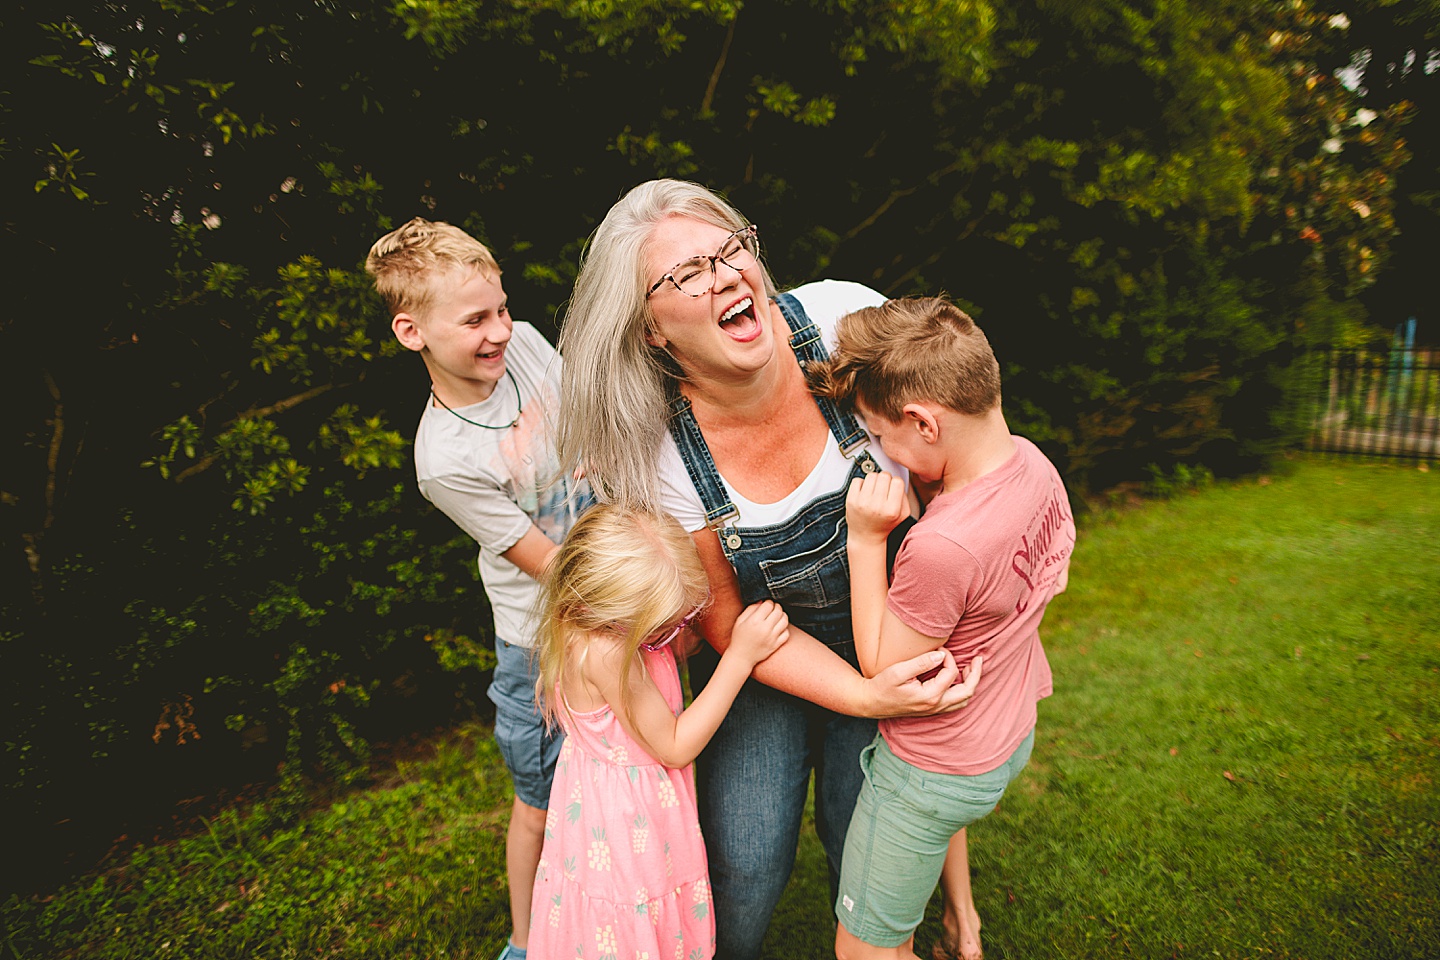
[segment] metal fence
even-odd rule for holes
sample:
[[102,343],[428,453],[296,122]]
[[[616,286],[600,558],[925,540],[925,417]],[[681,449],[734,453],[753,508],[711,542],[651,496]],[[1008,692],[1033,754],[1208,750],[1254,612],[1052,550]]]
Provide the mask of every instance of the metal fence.
[[1440,348],[1385,347],[1374,349],[1321,350],[1308,359],[1314,364],[1316,389],[1307,448],[1317,451],[1418,459],[1440,459]]

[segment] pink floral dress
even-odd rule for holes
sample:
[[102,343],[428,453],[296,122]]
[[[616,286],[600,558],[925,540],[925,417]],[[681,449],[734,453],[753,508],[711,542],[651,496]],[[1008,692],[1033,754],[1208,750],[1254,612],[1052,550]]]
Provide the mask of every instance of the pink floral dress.
[[[556,767],[533,900],[528,955],[539,960],[709,960],[715,953],[714,924],[706,856],[699,826],[692,764],[678,771],[662,765],[626,734],[610,707],[604,706],[591,712],[559,713],[566,735]],[[677,716],[684,704],[673,651],[668,647],[654,653],[640,651],[647,670]]]

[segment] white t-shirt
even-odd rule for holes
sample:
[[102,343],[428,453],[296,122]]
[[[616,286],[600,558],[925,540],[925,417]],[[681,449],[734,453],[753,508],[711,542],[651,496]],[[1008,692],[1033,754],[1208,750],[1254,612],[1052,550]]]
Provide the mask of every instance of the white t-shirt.
[[[750,528],[773,525],[786,521],[814,499],[832,493],[846,483],[854,461],[843,455],[831,434],[818,461],[808,475],[794,491],[777,502],[766,504],[756,503],[737,493],[727,478],[720,474],[725,492],[741,513],[736,525]],[[847,313],[862,307],[881,305],[887,298],[862,284],[844,281],[825,280],[804,285],[788,292],[795,296],[811,320],[820,330],[827,348],[833,348],[838,320]],[[688,473],[672,435],[667,430],[659,454],[659,469],[662,508],[676,517],[684,529],[693,533],[705,526],[705,509]],[[873,439],[868,445],[852,452],[852,457],[867,449],[885,472],[908,479],[908,472],[885,456]],[[781,342],[781,349],[790,349],[786,340]]]
[[[537,632],[531,611],[539,583],[500,555],[522,539],[532,524],[558,545],[577,518],[590,489],[586,481],[574,481],[570,470],[561,471],[555,448],[562,362],[558,353],[530,323],[516,321],[506,353],[506,373],[486,400],[450,411],[428,400],[417,430],[414,450],[419,491],[479,543],[479,569],[494,615],[496,636],[518,646],[533,646]],[[520,407],[519,422],[507,429],[485,429],[460,418],[491,425],[506,424],[517,417],[517,387]]]

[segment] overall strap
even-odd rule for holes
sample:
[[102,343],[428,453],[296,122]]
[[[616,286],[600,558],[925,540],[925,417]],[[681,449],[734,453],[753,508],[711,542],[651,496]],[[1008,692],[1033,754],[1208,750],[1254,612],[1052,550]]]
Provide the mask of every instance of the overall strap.
[[[783,293],[776,296],[776,301],[791,331],[790,345],[803,369],[809,361],[826,360],[828,356],[819,327],[812,322],[796,297],[789,293]],[[868,437],[853,415],[841,412],[829,398],[815,397],[816,402],[843,454],[848,458],[859,447],[868,442]]]
[[[683,463],[702,502],[707,526],[715,530],[728,521],[732,527],[739,514],[738,508],[728,497],[712,456],[695,419],[688,398],[678,394],[671,402],[669,429],[679,449]],[[722,544],[726,543],[726,536],[721,536]]]
[[[727,557],[742,546],[742,539],[735,526],[740,512],[727,493],[707,444],[694,417],[690,401],[682,395],[677,395],[671,402],[669,430],[677,445],[684,465],[705,510],[706,526],[717,531]],[[821,340],[821,333],[792,294],[781,294],[775,299],[791,331],[790,345],[802,367],[809,361],[826,359],[828,355]],[[831,400],[816,397],[816,402],[843,454],[848,457],[868,442],[868,437],[852,415],[840,412]],[[855,463],[867,474],[880,469],[867,450],[862,450]]]

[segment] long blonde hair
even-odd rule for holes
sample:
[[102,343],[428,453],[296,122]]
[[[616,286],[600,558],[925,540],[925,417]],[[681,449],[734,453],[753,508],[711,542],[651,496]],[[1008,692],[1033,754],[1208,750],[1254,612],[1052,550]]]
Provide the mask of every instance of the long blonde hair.
[[539,618],[537,700],[548,723],[555,723],[563,706],[554,694],[571,657],[579,657],[590,635],[602,632],[621,638],[627,654],[621,675],[621,711],[630,719],[630,680],[640,643],[656,631],[702,605],[709,594],[708,579],[691,537],[672,516],[602,503],[589,509],[569,532],[546,573],[538,603]]
[[[667,352],[648,343],[645,334],[656,332],[656,322],[645,295],[649,284],[647,249],[656,227],[667,218],[683,216],[734,232],[748,223],[729,203],[701,185],[664,178],[637,185],[610,209],[587,246],[558,342],[565,363],[558,442],[561,463],[584,463],[588,477],[600,499],[642,509],[658,509],[658,454],[669,416],[668,404],[683,373]],[[774,296],[773,281],[761,262],[766,294]]]

